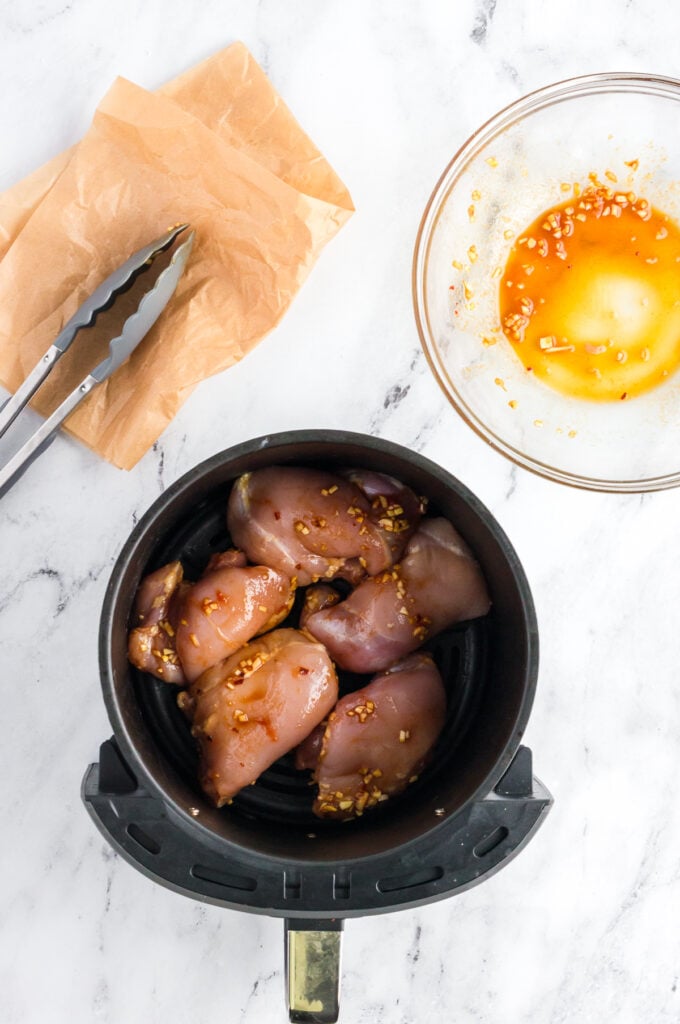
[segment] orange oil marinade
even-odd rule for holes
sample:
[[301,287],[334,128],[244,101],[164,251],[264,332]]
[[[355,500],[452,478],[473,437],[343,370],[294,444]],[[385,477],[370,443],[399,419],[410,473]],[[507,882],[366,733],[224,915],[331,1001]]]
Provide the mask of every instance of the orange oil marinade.
[[581,191],[576,185],[573,198],[546,211],[514,242],[500,286],[501,327],[527,369],[557,390],[580,399],[625,400],[657,386],[680,366],[680,228],[671,219],[631,192],[590,178],[592,183]]

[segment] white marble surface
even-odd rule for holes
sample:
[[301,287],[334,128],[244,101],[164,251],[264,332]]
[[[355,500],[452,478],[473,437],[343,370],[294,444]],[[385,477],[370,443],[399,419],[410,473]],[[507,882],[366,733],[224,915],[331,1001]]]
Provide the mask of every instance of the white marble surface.
[[676,797],[680,739],[680,632],[674,619],[680,600],[680,492],[621,497],[571,491],[516,470],[473,435],[446,403],[421,356],[409,298],[414,235],[429,191],[455,149],[482,120],[528,90],[574,74],[611,69],[678,73],[678,15],[672,2],[556,0],[392,0],[273,0],[224,2],[7,0],[0,5],[0,187],[6,187],[82,134],[98,99],[118,73],[151,88],[236,38],[245,41],[352,191],[358,212],[324,254],[283,323],[244,363],[202,386],[135,471],[122,474],[68,439],[61,439],[0,506],[0,640],[3,698],[0,876],[0,1021],[4,1024],[201,1024],[214,1021],[273,1023],[284,1020],[281,922],[201,905],[152,884],[110,852],[79,802],[80,778],[110,730],[100,695],[96,651],[98,616],[108,573],[134,521],[166,486],[206,456],[247,438],[283,428],[325,426],[367,431],[412,446],[456,473],[491,508],[515,544],[534,590],[543,645],[539,689],[526,740],[533,747],[535,768],[557,799],[548,821],[522,855],[485,885],[421,910],[353,921],[346,927],[342,1021],[346,1024],[423,1024],[442,1019],[468,1024],[675,1024],[680,1018],[680,803]]

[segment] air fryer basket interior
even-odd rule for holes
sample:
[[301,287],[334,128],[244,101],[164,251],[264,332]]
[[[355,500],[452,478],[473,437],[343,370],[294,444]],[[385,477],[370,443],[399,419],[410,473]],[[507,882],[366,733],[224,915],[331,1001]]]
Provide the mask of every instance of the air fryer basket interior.
[[[532,602],[524,574],[506,537],[485,508],[461,484],[434,464],[395,445],[354,434],[303,431],[252,441],[216,456],[186,475],[157,501],[133,532],[119,559],[107,591],[102,620],[101,647],[102,683],[110,717],[121,749],[140,781],[213,842],[234,844],[252,855],[306,861],[347,861],[386,852],[417,839],[495,785],[517,749],[532,703],[537,671],[537,634]],[[201,573],[211,553],[229,546],[225,506],[233,480],[243,472],[272,464],[363,467],[392,474],[429,499],[429,513],[447,516],[473,549],[483,569],[494,604],[488,617],[453,628],[427,644],[442,672],[448,692],[448,720],[429,767],[409,790],[354,823],[322,822],[310,812],[314,793],[307,774],[296,772],[288,754],[236,798],[232,806],[218,811],[210,805],[197,784],[197,752],[186,721],[176,706],[177,688],[138,672],[126,660],[126,638],[137,584],[144,575],[173,559],[181,559],[189,580]],[[360,686],[360,678],[341,674],[341,692]],[[297,601],[288,624],[295,624],[301,600]]]

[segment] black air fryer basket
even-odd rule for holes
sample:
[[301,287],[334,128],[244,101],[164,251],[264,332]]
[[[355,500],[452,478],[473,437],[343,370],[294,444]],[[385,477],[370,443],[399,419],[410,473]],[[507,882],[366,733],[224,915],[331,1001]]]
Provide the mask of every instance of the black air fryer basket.
[[[114,569],[105,597],[100,630],[101,682],[114,737],[102,744],[99,763],[90,766],[83,782],[83,798],[98,827],[118,852],[152,879],[193,898],[220,905],[285,918],[290,1020],[335,1021],[338,1010],[340,932],[344,918],[420,905],[452,895],[490,876],[519,851],[540,825],[552,802],[549,793],[533,776],[530,750],[520,744],[533,701],[538,667],[538,636],[532,599],[522,567],[502,530],[481,503],[457,480],[431,462],[389,442],[346,432],[299,431],[256,439],[215,456],[186,475],[157,500],[129,538]],[[407,791],[353,822],[321,821],[311,813],[314,791],[306,774],[295,771],[290,754],[279,760],[227,807],[217,811],[207,800],[197,782],[197,752],[186,721],[176,705],[176,688],[138,672],[127,661],[127,636],[136,589],[143,576],[171,560],[181,559],[187,578],[197,578],[212,553],[229,546],[225,507],[232,482],[243,472],[275,464],[361,467],[389,473],[429,498],[429,512],[448,517],[471,546],[484,572],[494,605],[488,617],[459,625],[427,643],[444,678],[448,696],[448,721],[428,767]],[[341,693],[357,686],[360,680],[340,674]]]

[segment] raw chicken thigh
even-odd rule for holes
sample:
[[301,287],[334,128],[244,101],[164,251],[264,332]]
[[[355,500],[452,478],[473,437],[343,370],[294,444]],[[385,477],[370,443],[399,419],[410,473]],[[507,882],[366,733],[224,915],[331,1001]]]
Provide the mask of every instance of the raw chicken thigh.
[[[380,474],[370,474],[370,499],[356,483],[337,474],[308,468],[272,467],[244,474],[235,483],[229,499],[227,519],[233,542],[243,549],[251,561],[270,565],[296,579],[301,587],[323,578],[343,577],[356,583],[366,573],[375,574],[388,568],[400,554],[419,517],[419,501],[406,487]],[[384,483],[384,494],[379,493],[381,479]]]
[[398,560],[404,549],[409,538],[415,531],[422,515],[425,510],[426,500],[417,497],[413,491],[399,480],[378,472],[358,469],[342,470],[340,475],[354,483],[362,492],[371,504],[372,517],[383,530],[384,538],[392,553],[392,563]]
[[[181,562],[172,562],[146,577],[139,587],[128,645],[129,660],[141,670],[185,687],[176,700],[189,719],[201,756],[200,779],[204,792],[220,808],[282,756],[295,749],[295,767],[313,772],[318,791],[313,811],[322,818],[349,820],[407,788],[424,766],[442,730],[447,710],[443,681],[430,654],[416,651],[424,642],[455,623],[487,614],[491,603],[482,572],[469,548],[446,518],[423,518],[426,502],[398,480],[376,471],[351,468],[330,471],[281,465],[245,473],[232,485],[226,520],[235,547],[213,555],[198,582],[185,582]],[[336,666],[351,673],[378,674],[338,702]],[[292,609],[297,588],[306,587],[297,629],[278,628]]]
[[314,771],[317,766],[328,721],[322,721],[296,749],[294,763],[296,769]]
[[337,590],[332,586],[328,584],[316,584],[309,587],[305,590],[304,602],[300,614],[300,628],[304,629],[309,618],[320,610],[332,607],[341,601],[341,596]]
[[338,690],[337,678],[331,661],[324,647],[294,629],[280,629],[267,634],[241,648],[237,653],[203,673],[180,703],[193,717],[192,733],[198,739],[201,749],[201,785],[218,808],[228,802],[239,790],[253,782],[271,764],[302,741],[330,711],[337,700]]
[[293,603],[295,589],[287,575],[263,565],[246,566],[237,562],[245,560],[241,553],[227,552],[213,558],[205,575],[189,589],[182,603],[176,638],[177,651],[187,679],[192,682],[204,671],[235,652],[254,636],[278,625],[287,615]]
[[202,576],[219,569],[228,568],[238,568],[247,566],[247,559],[244,553],[235,548],[231,548],[221,552],[214,553],[210,558]]
[[128,658],[135,666],[168,682],[183,684],[196,678],[205,670],[231,654],[254,636],[275,627],[286,617],[293,603],[295,588],[287,576],[265,566],[247,566],[246,556],[233,548],[212,556],[202,577],[195,585],[183,580],[183,570],[180,561],[170,563],[144,578],[137,593],[134,622],[140,623],[129,633]]
[[446,697],[442,679],[431,657],[421,652],[410,656],[374,678],[368,685],[342,698],[330,715],[324,731],[315,730],[296,753],[296,767],[309,767],[311,761],[316,760],[314,779],[319,785],[313,811],[319,816],[343,820],[362,815],[367,810],[403,790],[416,779],[442,730],[446,714]]
[[451,524],[445,518],[423,519],[418,529],[408,543],[400,564],[362,581],[346,600],[329,607],[323,607],[304,618],[304,629],[325,645],[334,661],[342,668],[353,672],[364,673],[382,670],[417,648],[426,640],[457,622],[487,614],[491,604],[483,575],[469,548]]
[[128,656],[131,663],[140,669],[170,683],[184,684],[186,679],[177,654],[175,639],[182,593],[187,586],[183,581],[183,570],[180,562],[176,561],[164,566],[152,573],[143,580],[137,593],[133,621],[139,623],[130,633],[128,641]]

